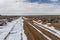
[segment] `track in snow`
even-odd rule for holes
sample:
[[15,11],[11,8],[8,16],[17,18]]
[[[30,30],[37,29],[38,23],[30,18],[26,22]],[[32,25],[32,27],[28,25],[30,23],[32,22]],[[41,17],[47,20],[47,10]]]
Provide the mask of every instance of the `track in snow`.
[[27,40],[27,38],[24,32],[23,25],[23,21],[21,17],[19,18],[18,19],[13,21],[10,23],[5,27],[1,29],[0,30],[0,40]]

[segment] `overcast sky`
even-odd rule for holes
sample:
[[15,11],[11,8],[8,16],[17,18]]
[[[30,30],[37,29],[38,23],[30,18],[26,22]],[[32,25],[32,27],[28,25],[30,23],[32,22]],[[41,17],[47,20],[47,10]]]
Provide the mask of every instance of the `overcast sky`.
[[0,0],[0,14],[3,15],[60,15],[60,0]]

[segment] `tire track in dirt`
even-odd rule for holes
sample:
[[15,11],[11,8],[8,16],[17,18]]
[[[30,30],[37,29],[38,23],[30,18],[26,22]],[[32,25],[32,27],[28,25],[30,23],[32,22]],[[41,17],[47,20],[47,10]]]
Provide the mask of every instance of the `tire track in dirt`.
[[[31,25],[28,24],[25,22],[24,29],[25,29],[25,32],[28,38],[31,38],[30,36],[33,36],[32,40],[33,40],[34,37],[34,40],[48,40],[41,34],[36,30],[33,27],[31,27]],[[28,34],[30,32],[31,34]],[[28,32],[27,30],[29,30]],[[31,35],[31,34],[33,34]],[[30,35],[30,36],[29,36]],[[30,40],[30,39],[29,40]]]

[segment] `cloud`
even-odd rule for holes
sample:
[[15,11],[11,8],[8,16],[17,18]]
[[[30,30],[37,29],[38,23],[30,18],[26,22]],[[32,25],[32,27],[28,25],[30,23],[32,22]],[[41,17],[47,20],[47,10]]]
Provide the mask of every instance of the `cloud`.
[[59,1],[57,0],[50,0],[54,2]]
[[[58,8],[56,7],[59,7],[51,4],[39,4],[41,5],[37,4],[31,4],[31,7],[27,7],[28,11],[27,9],[26,15],[29,15],[30,12],[30,15],[54,15],[52,14],[56,15],[55,14],[60,14],[58,13],[57,12],[58,10],[59,9],[60,9],[60,8]],[[56,12],[55,10],[56,10],[57,10]],[[55,13],[53,12],[55,12],[57,13]]]
[[44,5],[44,3],[40,4],[36,3],[38,2],[34,3],[22,2],[25,0],[4,0],[6,1],[2,1],[0,4],[0,14],[3,15],[58,15],[56,14],[60,15],[60,10],[59,12],[60,8],[60,5],[49,4],[45,3]]

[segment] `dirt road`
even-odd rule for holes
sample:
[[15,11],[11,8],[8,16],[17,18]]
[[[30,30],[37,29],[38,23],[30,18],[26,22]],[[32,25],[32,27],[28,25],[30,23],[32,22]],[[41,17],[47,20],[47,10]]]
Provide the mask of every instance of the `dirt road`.
[[[24,27],[25,33],[28,39],[29,40],[60,40],[60,38],[53,34],[48,31],[46,31],[46,30],[39,27],[32,22],[30,21],[24,20]],[[41,27],[42,27],[42,26],[41,25]]]

